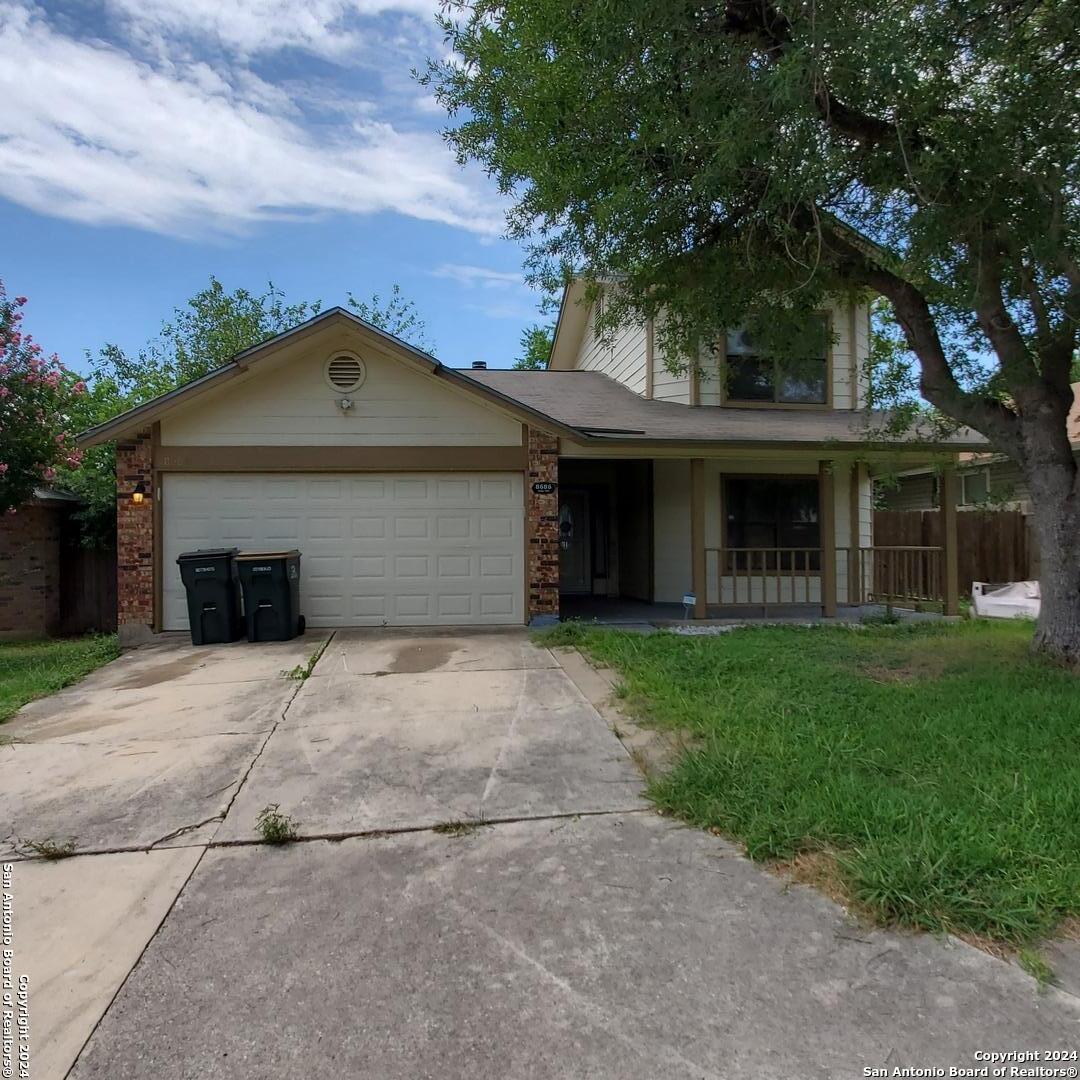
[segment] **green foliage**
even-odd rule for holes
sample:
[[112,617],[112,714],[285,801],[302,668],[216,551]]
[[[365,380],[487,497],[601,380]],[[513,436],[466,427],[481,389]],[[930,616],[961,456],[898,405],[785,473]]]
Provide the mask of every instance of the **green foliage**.
[[546,368],[551,352],[553,341],[554,325],[534,324],[524,329],[520,337],[520,353],[513,366],[517,370],[542,370]]
[[1080,764],[1076,755],[1078,677],[1028,655],[1031,624],[978,622],[849,628],[757,628],[715,637],[644,636],[579,627],[574,636],[591,657],[616,668],[628,686],[630,706],[650,724],[688,732],[691,746],[671,773],[653,780],[649,793],[657,805],[697,826],[716,829],[743,842],[752,858],[789,860],[804,853],[829,854],[847,898],[884,922],[934,931],[961,931],[1020,945],[1050,933],[1061,919],[1080,914]]
[[294,682],[303,683],[310,677],[315,667],[329,643],[329,637],[317,646],[305,663],[295,665],[293,668],[281,671],[281,676]]
[[592,282],[609,281],[601,327],[658,315],[657,332],[670,364],[691,364],[722,327],[744,326],[778,355],[796,355],[797,328],[830,297],[888,296],[923,370],[922,390],[945,414],[983,430],[1007,452],[1022,456],[1017,415],[998,407],[1004,388],[1038,387],[1061,406],[1077,336],[1080,68],[1067,52],[1080,27],[1080,9],[1068,1],[925,4],[904,0],[869,12],[863,3],[680,5],[628,0],[617,5],[573,0],[480,0],[450,4],[443,22],[453,58],[430,64],[425,78],[455,122],[448,136],[462,161],[478,161],[515,200],[509,233],[531,243],[533,281],[550,290],[579,272]]
[[347,303],[359,317],[381,330],[408,343],[421,350],[430,353],[434,351],[435,345],[427,338],[425,321],[420,315],[415,302],[405,297],[399,285],[394,283],[389,297],[383,299],[376,293],[368,300],[360,300],[350,292]]
[[129,408],[198,378],[230,361],[235,355],[305,321],[319,312],[321,302],[287,303],[283,293],[269,282],[264,293],[252,293],[243,287],[230,292],[212,275],[208,285],[174,310],[172,316],[163,323],[157,336],[131,357],[117,346],[109,343],[88,359],[95,378],[112,382],[119,397]]
[[81,638],[0,643],[0,722],[8,719],[29,701],[52,694],[72,684],[102,665],[116,658],[120,653],[116,635],[94,635]]

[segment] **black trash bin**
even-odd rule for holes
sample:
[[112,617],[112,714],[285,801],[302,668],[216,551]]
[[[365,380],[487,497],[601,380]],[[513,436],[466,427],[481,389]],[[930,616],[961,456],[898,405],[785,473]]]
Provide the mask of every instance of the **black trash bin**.
[[243,595],[244,615],[248,641],[288,640],[304,632],[304,619],[299,610],[300,552],[294,549],[287,551],[252,553],[245,552],[237,556],[236,562]]
[[180,554],[177,560],[182,580],[186,588],[191,640],[196,645],[231,642],[240,638],[244,632],[240,608],[240,594],[237,585],[234,559],[239,549],[235,548],[202,549]]

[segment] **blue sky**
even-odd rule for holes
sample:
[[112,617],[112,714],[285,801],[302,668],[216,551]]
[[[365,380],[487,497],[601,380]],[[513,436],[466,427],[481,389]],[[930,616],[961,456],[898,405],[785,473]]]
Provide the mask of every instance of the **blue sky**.
[[170,310],[217,275],[228,288],[260,289],[270,279],[293,300],[321,298],[325,306],[344,302],[348,290],[364,298],[398,283],[419,308],[440,359],[457,366],[481,359],[496,367],[512,363],[523,327],[538,319],[538,296],[523,284],[521,248],[502,237],[504,203],[492,183],[477,171],[459,168],[437,132],[446,118],[409,71],[445,54],[434,0],[79,0],[45,4],[0,0],[0,100],[0,234],[4,239],[0,271],[10,294],[27,294],[26,328],[74,369],[83,367],[83,352],[109,341],[135,349],[155,332]]

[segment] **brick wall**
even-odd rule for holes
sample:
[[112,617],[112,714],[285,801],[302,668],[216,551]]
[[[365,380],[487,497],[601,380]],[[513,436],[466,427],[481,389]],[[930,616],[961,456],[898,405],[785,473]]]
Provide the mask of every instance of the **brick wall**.
[[[526,494],[526,510],[529,542],[527,564],[528,608],[527,615],[530,620],[537,616],[559,616],[559,602],[558,489],[558,441],[556,437],[530,427],[528,431],[528,470]],[[533,491],[533,483],[551,481],[557,488],[550,494],[538,494]]]
[[19,508],[16,513],[0,515],[0,638],[36,637],[56,632],[59,620],[59,568],[61,529],[66,507],[40,503],[31,503]]
[[[154,503],[151,432],[146,430],[130,440],[117,444],[117,626],[152,626],[154,599],[153,593]],[[135,504],[131,497],[138,483],[143,483],[145,498],[141,504]]]

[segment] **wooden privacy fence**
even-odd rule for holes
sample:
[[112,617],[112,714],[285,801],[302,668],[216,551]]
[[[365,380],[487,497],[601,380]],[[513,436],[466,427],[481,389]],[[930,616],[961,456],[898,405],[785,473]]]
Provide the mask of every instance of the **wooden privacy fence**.
[[[1038,573],[1027,515],[1019,511],[995,510],[957,512],[959,587],[961,595],[970,594],[972,581],[999,583],[1037,578]],[[878,510],[873,513],[874,548],[941,549],[943,542],[941,511],[902,511]],[[879,582],[887,582],[887,571],[883,568],[884,577],[874,577]]]
[[77,635],[92,631],[113,632],[117,627],[117,572],[115,548],[86,548],[81,545],[73,529],[64,539],[60,549],[59,584],[59,635]]

